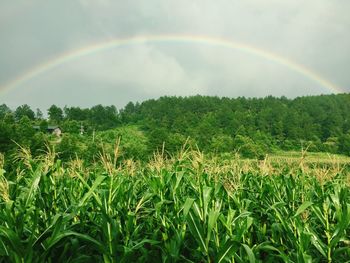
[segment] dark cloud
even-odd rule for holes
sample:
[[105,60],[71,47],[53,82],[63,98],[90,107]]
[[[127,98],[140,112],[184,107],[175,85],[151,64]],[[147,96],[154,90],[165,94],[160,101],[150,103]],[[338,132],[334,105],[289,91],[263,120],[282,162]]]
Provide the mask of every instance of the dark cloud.
[[[346,91],[350,91],[350,76],[347,71],[350,61],[350,36],[347,30],[350,26],[350,1],[311,0],[306,2],[298,0],[251,0],[243,1],[221,0],[216,1],[202,0],[187,1],[183,0],[171,1],[158,0],[146,1],[139,0],[123,1],[102,0],[58,1],[16,1],[4,0],[0,5],[0,58],[0,85],[4,85],[30,69],[62,53],[108,39],[144,35],[178,34],[199,35],[235,40],[278,54],[307,67]],[[287,68],[257,56],[219,47],[201,46],[197,44],[157,43],[146,43],[102,52],[73,61],[30,80],[6,92],[0,91],[1,101],[13,107],[25,103],[37,107],[46,108],[50,104],[91,106],[99,103],[106,104],[114,104],[121,107],[131,100],[138,101],[163,95],[189,95],[198,94],[228,96],[247,96],[286,95],[290,97],[331,92],[310,79]]]

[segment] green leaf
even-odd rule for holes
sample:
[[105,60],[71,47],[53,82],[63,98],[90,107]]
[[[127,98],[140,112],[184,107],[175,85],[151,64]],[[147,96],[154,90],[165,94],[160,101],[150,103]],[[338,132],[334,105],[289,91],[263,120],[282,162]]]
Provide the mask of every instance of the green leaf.
[[17,255],[21,257],[23,256],[22,254],[24,251],[21,241],[18,236],[14,231],[3,226],[0,226],[0,236],[2,241],[8,243],[13,251],[15,251]]
[[189,211],[193,204],[195,200],[196,199],[191,198],[187,198],[183,207],[183,212],[185,217],[187,216]]
[[191,232],[194,237],[202,250],[207,254],[208,250],[206,246],[206,244],[204,240],[204,235],[203,228],[198,219],[196,218],[195,217],[191,211],[190,211],[187,218],[188,225]]
[[312,257],[308,254],[304,252],[302,255],[303,255],[303,259],[305,263],[312,263]]
[[306,209],[312,205],[313,205],[313,202],[309,201],[305,201],[298,209],[294,216],[295,217],[296,217],[300,214],[304,212]]
[[211,209],[209,213],[208,220],[208,236],[209,234],[212,230],[216,224],[217,222],[218,217],[220,213],[220,210],[218,209]]
[[131,252],[140,248],[140,247],[144,247],[142,246],[147,243],[151,245],[155,245],[160,243],[159,241],[147,239],[145,239],[143,240],[132,247],[130,248],[128,248],[128,252]]
[[251,263],[255,263],[255,256],[253,252],[250,247],[245,244],[243,244],[243,246],[248,256],[249,262]]
[[80,200],[79,206],[82,206],[91,196],[92,194],[95,198],[95,199],[100,206],[102,206],[102,203],[100,199],[96,194],[95,191],[98,186],[103,182],[106,177],[106,176],[101,175],[97,177],[92,186],[92,187],[89,186],[83,178],[79,175],[79,177],[83,182],[89,189],[89,190],[84,196],[81,201]]
[[176,182],[174,188],[172,189],[174,193],[175,191],[176,193],[176,190],[178,187],[184,175],[184,172],[182,171],[177,173],[176,174]]
[[269,254],[271,250],[272,251],[278,252],[284,261],[285,262],[289,262],[288,257],[282,252],[277,248],[271,245],[267,242],[259,244],[256,248],[256,250],[260,250],[269,251]]
[[327,247],[322,241],[314,232],[309,230],[309,231],[311,234],[311,241],[312,243],[321,254],[326,258],[327,258]]
[[208,209],[209,201],[210,203],[211,195],[212,187],[204,186],[203,191],[203,218],[206,218]]
[[243,212],[240,214],[235,218],[234,219],[232,222],[233,223],[238,220],[238,219],[247,217],[251,215],[253,213],[249,212],[245,211],[247,212]]
[[341,211],[341,219],[336,226],[336,229],[333,234],[331,240],[332,238],[331,243],[330,245],[333,247],[339,242],[342,237],[346,235],[346,230],[350,223],[350,204],[347,204],[347,205],[344,210],[343,208]]
[[2,255],[3,256],[8,256],[9,254],[8,249],[7,249],[5,244],[4,243],[2,239],[0,239],[0,259]]
[[322,224],[323,227],[327,226],[326,225],[326,221],[324,215],[322,213],[320,208],[316,206],[312,206],[312,209],[314,213]]
[[39,184],[42,174],[42,168],[41,170],[42,165],[39,165],[35,171],[34,174],[32,182],[28,193],[27,196],[25,204],[26,208],[32,200],[38,188]]
[[213,208],[210,210],[208,218],[208,222],[207,237],[206,242],[207,246],[208,246],[212,232],[212,231],[217,223],[218,218],[220,213],[220,207],[214,209]]
[[63,239],[67,237],[74,236],[82,240],[83,240],[87,241],[96,246],[99,250],[99,251],[103,251],[104,249],[104,245],[93,238],[87,235],[79,233],[72,231],[66,231],[61,233],[60,233],[51,240],[50,241],[48,245],[47,250],[49,250],[52,248],[59,242]]
[[[44,243],[48,243],[50,241],[44,241],[46,240],[50,240],[54,238],[55,236],[59,234],[62,228],[62,223],[64,219],[70,218],[70,215],[65,215],[65,216],[61,214],[56,214],[53,218],[52,223],[38,236],[32,244],[32,246],[33,248],[36,244],[41,243],[45,247]],[[53,231],[52,229],[53,227]]]
[[228,240],[223,247],[219,250],[218,255],[216,262],[220,263],[221,262],[225,260],[225,259],[229,259],[233,257],[234,253],[237,251],[238,247],[238,244],[239,243]]

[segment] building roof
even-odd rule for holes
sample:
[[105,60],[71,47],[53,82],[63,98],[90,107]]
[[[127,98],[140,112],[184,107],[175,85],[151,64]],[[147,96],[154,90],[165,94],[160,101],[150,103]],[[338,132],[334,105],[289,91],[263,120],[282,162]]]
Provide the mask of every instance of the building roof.
[[61,129],[59,126],[55,125],[48,125],[48,127],[46,128],[51,129],[57,129],[55,128]]
[[[61,129],[61,127],[57,125],[48,125],[47,128],[47,130],[50,130]],[[40,129],[40,126],[36,125],[34,125],[33,128],[36,129]]]

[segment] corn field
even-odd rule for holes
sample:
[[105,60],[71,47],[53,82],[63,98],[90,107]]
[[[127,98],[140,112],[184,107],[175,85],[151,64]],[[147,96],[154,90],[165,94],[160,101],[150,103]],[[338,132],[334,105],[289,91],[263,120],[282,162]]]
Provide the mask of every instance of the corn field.
[[350,177],[348,164],[328,163],[324,165],[305,163],[301,160],[293,163],[280,161],[274,162],[268,160],[247,162],[235,158],[223,161],[218,158],[208,158],[198,151],[183,150],[171,159],[158,154],[147,164],[128,160],[124,161],[118,160],[118,149],[111,155],[102,152],[99,160],[92,164],[87,164],[78,158],[63,165],[52,151],[38,158],[32,158],[29,152],[22,148],[17,157],[17,171],[10,172],[3,170],[3,157],[0,158],[0,262],[252,262],[350,262]]

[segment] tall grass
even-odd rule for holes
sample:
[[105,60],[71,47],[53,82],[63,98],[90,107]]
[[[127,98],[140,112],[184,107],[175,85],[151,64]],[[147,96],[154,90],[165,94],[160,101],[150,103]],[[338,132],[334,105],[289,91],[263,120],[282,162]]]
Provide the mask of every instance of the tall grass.
[[17,158],[17,171],[5,172],[2,167],[4,159],[0,158],[0,262],[350,262],[350,211],[349,168],[339,164],[314,165],[300,161],[276,161],[267,158],[263,161],[244,161],[237,157],[225,161],[214,158],[208,158],[198,151],[191,151],[185,148],[176,156],[166,159],[162,153],[156,154],[149,164],[141,164],[132,160],[118,161],[119,150],[117,141],[114,154],[101,153],[100,162],[88,165],[78,158],[66,164],[55,159],[55,153],[51,151],[34,160],[26,149],[22,149]]

